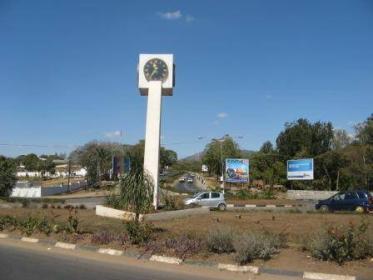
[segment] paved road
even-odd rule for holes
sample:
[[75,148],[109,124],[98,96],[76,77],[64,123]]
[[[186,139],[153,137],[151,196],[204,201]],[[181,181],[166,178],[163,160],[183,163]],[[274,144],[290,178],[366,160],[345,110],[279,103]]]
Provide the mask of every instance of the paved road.
[[182,280],[201,280],[224,279],[234,278],[238,280],[245,279],[272,280],[297,279],[286,277],[250,276],[246,274],[234,274],[227,272],[220,272],[215,270],[184,266],[180,267],[146,262],[135,260],[128,260],[124,257],[114,257],[99,255],[96,253],[81,253],[72,251],[68,252],[53,248],[48,248],[41,245],[32,245],[14,242],[7,243],[7,242],[0,240],[0,279],[3,280],[75,280],[130,280],[169,280],[173,279]]

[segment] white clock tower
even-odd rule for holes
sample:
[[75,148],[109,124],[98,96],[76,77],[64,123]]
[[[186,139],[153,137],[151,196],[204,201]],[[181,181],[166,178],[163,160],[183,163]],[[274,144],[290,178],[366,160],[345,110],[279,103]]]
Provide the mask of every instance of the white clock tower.
[[174,84],[175,84],[173,56],[172,54],[140,54],[139,58],[138,73],[138,85],[141,95],[148,96],[147,110],[145,143],[144,164],[144,170],[152,177],[154,185],[154,191],[153,204],[156,210],[159,204],[159,164],[160,142],[161,113],[162,103],[162,96],[172,96]]

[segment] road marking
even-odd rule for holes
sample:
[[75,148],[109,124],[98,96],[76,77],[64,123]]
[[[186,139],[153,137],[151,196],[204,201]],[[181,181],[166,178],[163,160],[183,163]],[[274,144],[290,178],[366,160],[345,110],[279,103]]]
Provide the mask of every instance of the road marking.
[[354,276],[342,275],[330,274],[320,273],[308,272],[304,272],[303,277],[304,279],[317,280],[356,280],[356,277]]
[[76,246],[76,244],[67,243],[61,242],[57,242],[55,245],[55,247],[62,248],[62,249],[75,250]]
[[21,241],[25,242],[34,243],[38,243],[39,241],[39,239],[26,237],[23,237],[22,236]]
[[230,264],[223,264],[219,263],[218,265],[218,269],[223,270],[231,271],[236,272],[249,272],[254,274],[258,274],[259,272],[259,267],[253,266],[242,266]]
[[114,256],[119,256],[123,255],[123,251],[107,248],[99,248],[97,252],[102,254],[106,254]]
[[174,264],[178,264],[178,265],[182,263],[182,260],[177,258],[169,257],[164,256],[152,255],[150,259],[150,261],[163,262],[163,263]]

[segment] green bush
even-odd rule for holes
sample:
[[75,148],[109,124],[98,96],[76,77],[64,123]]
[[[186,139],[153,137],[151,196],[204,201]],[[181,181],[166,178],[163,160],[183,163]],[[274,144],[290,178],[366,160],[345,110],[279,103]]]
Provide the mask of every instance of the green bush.
[[305,243],[304,248],[310,252],[312,256],[318,259],[326,261],[334,261],[341,265],[346,261],[361,259],[373,256],[373,234],[369,230],[368,224],[363,221],[356,227],[352,222],[347,226],[330,226],[308,237]]
[[79,221],[77,214],[77,210],[75,208],[74,214],[72,208],[70,208],[69,211],[69,215],[67,221],[67,223],[65,229],[68,233],[78,233]]
[[27,219],[21,221],[19,224],[19,228],[22,233],[27,235],[28,236],[32,235],[38,228],[39,224],[39,220],[40,219],[29,216]]
[[213,229],[208,233],[207,240],[207,246],[209,251],[216,253],[230,253],[234,251],[233,240],[233,234],[231,230],[227,228],[222,227],[218,227],[218,228]]
[[132,244],[141,244],[145,243],[149,241],[154,230],[152,225],[147,223],[141,223],[137,221],[130,221],[126,223],[125,222],[125,227],[128,234],[129,240]]
[[279,249],[285,246],[286,242],[285,236],[281,235],[277,235],[269,233],[250,233],[239,236],[234,242],[234,246],[236,253],[235,260],[240,264],[244,264],[250,262],[255,259],[263,259],[265,260],[271,258],[271,256],[279,252]]
[[5,216],[0,216],[0,231],[7,229],[11,231],[15,230],[17,228],[18,224],[18,222],[16,218],[12,216],[7,215]]
[[234,199],[246,200],[253,199],[275,199],[275,195],[274,191],[270,189],[266,189],[263,191],[254,192],[247,190],[243,189],[238,191],[234,194],[228,195],[227,198],[231,197],[230,196]]

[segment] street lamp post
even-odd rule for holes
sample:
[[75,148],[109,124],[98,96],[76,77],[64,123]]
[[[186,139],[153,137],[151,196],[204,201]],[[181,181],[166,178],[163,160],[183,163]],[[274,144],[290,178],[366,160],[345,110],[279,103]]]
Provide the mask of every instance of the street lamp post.
[[[227,137],[231,137],[232,136],[230,136],[227,134],[222,137],[223,138],[216,139],[212,139],[213,141],[221,143],[220,144],[220,155],[221,173],[221,188],[223,191],[223,195],[225,192],[225,188],[224,171],[224,166],[223,151],[222,147],[223,143]],[[233,138],[243,139],[243,136],[238,136],[236,137],[232,137]]]
[[220,156],[221,174],[221,178],[220,176],[221,182],[221,188],[223,192],[223,194],[225,193],[224,176],[224,167],[223,156],[222,145],[224,141],[225,140],[227,135],[226,135],[219,139],[212,139],[213,141],[218,142],[219,142],[220,152]]

